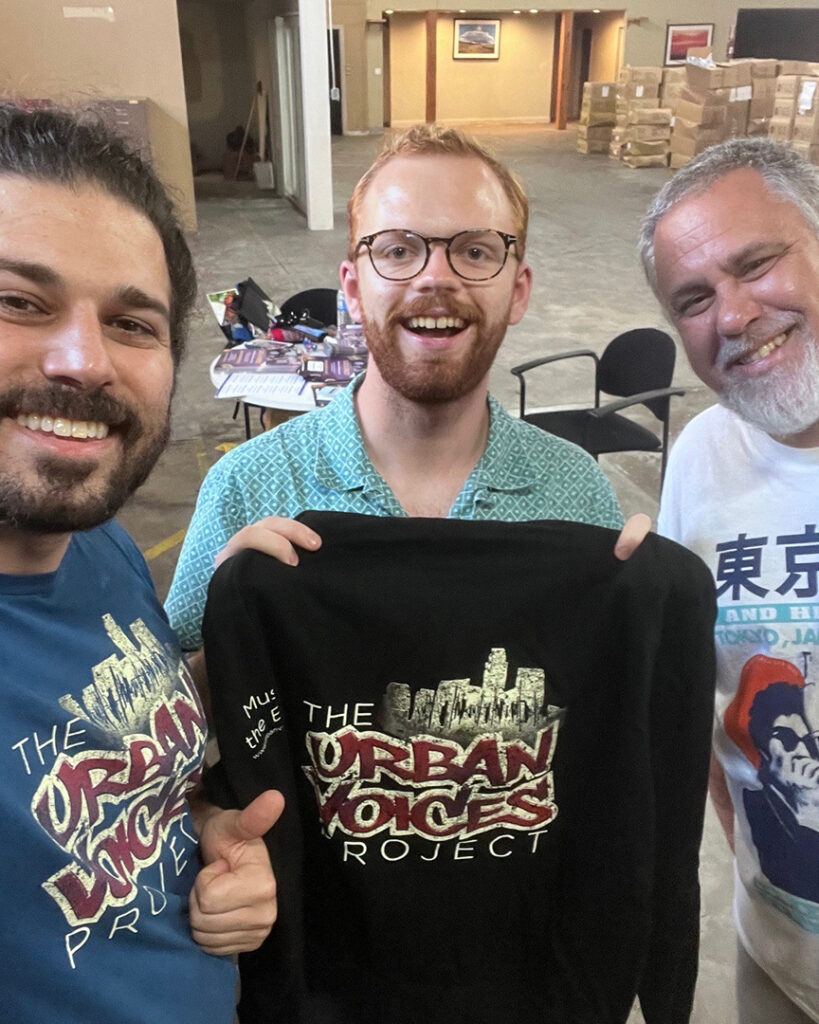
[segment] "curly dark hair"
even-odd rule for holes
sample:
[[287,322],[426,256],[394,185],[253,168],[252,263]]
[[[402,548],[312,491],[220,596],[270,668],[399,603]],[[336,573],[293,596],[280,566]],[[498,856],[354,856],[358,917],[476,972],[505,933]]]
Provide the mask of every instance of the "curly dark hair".
[[13,103],[1,103],[0,108],[0,173],[62,184],[70,187],[85,183],[97,185],[113,196],[124,201],[148,218],[157,230],[163,245],[171,287],[170,325],[172,354],[175,367],[180,363],[185,347],[187,321],[196,297],[196,278],[191,255],[172,202],[150,163],[126,142],[107,128],[93,111],[73,111],[51,107],[27,111]]

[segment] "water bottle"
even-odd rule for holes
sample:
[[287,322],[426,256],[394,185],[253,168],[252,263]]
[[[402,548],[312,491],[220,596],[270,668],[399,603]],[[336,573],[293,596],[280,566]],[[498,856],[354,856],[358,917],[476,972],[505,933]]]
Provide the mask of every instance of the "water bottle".
[[345,296],[343,290],[339,289],[337,292],[337,327],[342,328],[354,323],[347,307]]

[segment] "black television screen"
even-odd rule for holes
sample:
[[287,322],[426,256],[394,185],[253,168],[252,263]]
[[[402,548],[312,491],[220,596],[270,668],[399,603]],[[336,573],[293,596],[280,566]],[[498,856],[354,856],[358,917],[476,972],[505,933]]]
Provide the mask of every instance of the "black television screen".
[[819,8],[805,9],[777,9],[740,9],[737,14],[734,50],[734,57],[776,58],[796,60],[819,61]]

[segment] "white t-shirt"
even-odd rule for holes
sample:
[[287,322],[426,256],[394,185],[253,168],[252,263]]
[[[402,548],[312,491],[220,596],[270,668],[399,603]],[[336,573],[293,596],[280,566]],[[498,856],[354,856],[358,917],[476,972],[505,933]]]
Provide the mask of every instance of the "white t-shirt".
[[725,771],[735,810],[736,876],[734,909],[739,935],[747,951],[793,1001],[819,1022],[819,750],[815,737],[819,727],[819,448],[801,449],[783,445],[718,405],[697,416],[684,430],[671,453],[662,496],[658,531],[696,552],[710,567],[716,579],[719,608],[716,629],[718,681],[714,748]]

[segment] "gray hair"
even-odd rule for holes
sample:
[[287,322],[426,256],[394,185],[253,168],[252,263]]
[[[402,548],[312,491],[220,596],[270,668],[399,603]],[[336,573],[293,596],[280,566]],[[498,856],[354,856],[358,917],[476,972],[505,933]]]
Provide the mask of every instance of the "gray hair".
[[638,247],[649,284],[657,295],[656,271],[654,257],[654,236],[658,222],[674,205],[691,196],[704,192],[729,173],[746,168],[757,171],[770,191],[796,207],[819,237],[819,170],[791,149],[765,138],[737,138],[710,147],[681,169],[657,194],[642,221]]

